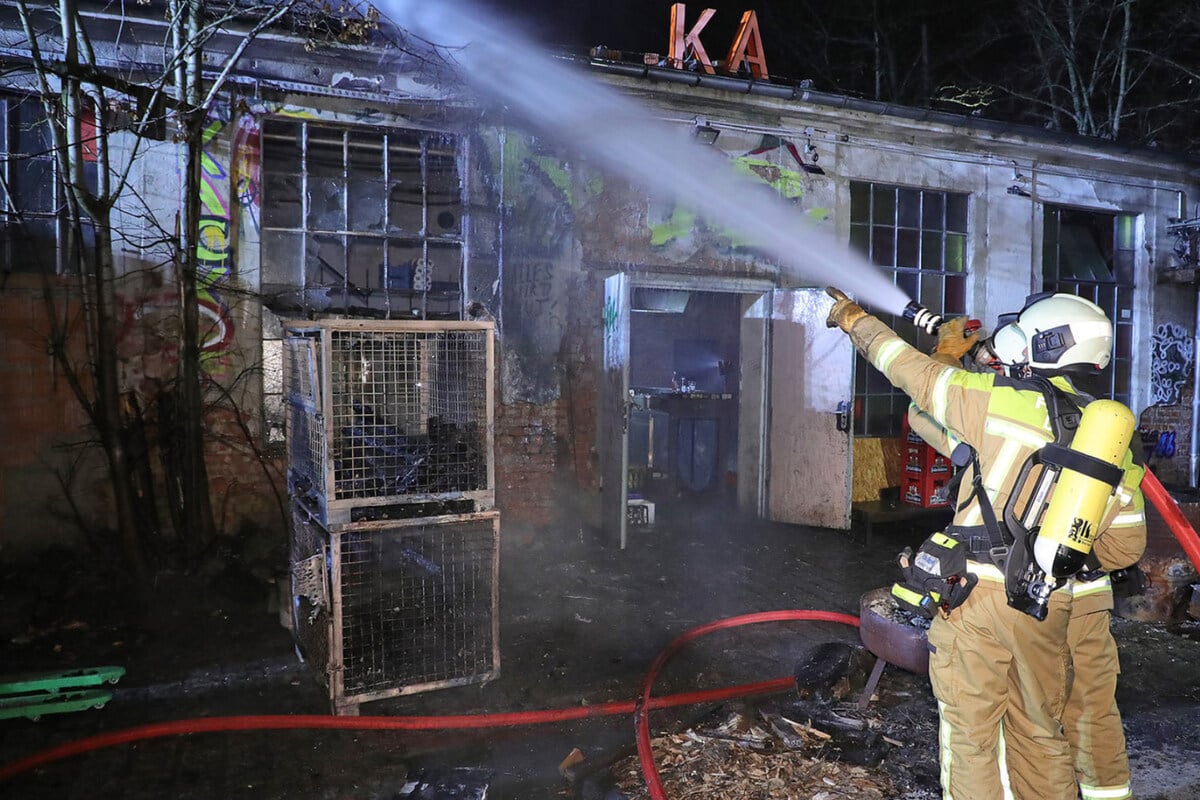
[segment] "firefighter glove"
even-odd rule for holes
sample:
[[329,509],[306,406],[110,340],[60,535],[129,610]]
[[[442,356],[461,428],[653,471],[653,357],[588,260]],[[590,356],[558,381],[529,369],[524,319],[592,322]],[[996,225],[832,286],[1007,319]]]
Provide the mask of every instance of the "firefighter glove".
[[967,335],[966,331],[967,317],[954,317],[944,321],[938,331],[938,337],[934,352],[941,356],[946,356],[958,363],[975,347],[979,340],[979,333],[975,332]]
[[826,292],[835,302],[830,310],[826,321],[827,327],[837,327],[848,333],[856,322],[864,317],[868,316],[867,312],[840,290],[833,287],[827,287]]
[[979,578],[966,570],[966,548],[961,542],[942,533],[935,533],[926,540],[915,554],[908,547],[897,556],[903,580],[893,585],[891,594],[901,608],[931,619],[939,610],[945,614],[963,604]]

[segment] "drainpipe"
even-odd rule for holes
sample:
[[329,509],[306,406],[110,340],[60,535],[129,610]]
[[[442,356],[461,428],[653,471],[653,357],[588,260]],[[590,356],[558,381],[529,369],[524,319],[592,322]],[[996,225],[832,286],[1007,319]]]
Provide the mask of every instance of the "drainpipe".
[[1189,487],[1193,489],[1197,488],[1200,451],[1200,445],[1197,441],[1197,432],[1200,425],[1200,405],[1197,401],[1200,396],[1200,364],[1197,360],[1200,355],[1200,289],[1196,297],[1196,309],[1195,324],[1193,330],[1194,341],[1193,354],[1193,389],[1191,427],[1191,434],[1189,438]]

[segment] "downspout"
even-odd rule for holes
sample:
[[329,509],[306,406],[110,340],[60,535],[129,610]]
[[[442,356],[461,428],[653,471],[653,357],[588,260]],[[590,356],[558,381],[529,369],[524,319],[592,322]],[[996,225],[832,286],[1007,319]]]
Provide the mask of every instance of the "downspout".
[[1197,357],[1200,353],[1200,290],[1196,291],[1196,306],[1195,323],[1193,329],[1193,389],[1191,427],[1189,442],[1189,487],[1193,489],[1197,488],[1200,452],[1200,444],[1197,440],[1197,431],[1200,426],[1200,404],[1196,403],[1200,395],[1200,365],[1197,361]]

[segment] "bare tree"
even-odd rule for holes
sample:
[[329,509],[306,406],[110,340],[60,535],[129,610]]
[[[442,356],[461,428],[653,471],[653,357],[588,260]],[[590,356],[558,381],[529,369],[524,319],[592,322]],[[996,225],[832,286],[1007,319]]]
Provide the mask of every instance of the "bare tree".
[[1180,147],[1188,147],[1200,92],[1200,69],[1196,69],[1194,47],[1200,33],[1200,5],[1184,0],[1019,0],[1012,15],[986,19],[976,35],[990,43],[988,61],[975,66],[973,87],[991,89],[995,112],[1052,128],[1105,139],[1144,143],[1164,142]]
[[[189,557],[207,549],[215,533],[206,462],[204,421],[206,394],[228,401],[230,393],[207,391],[201,356],[202,329],[199,314],[200,182],[204,131],[209,115],[238,63],[260,32],[286,23],[310,43],[361,38],[373,29],[374,12],[349,5],[333,10],[315,0],[281,0],[252,4],[237,1],[167,0],[164,9],[168,33],[161,45],[162,61],[154,71],[135,61],[113,64],[112,47],[100,58],[80,0],[17,0],[18,15],[29,43],[27,59],[6,58],[3,65],[10,84],[25,80],[42,103],[64,201],[61,210],[68,235],[59,247],[70,256],[66,280],[74,281],[80,314],[45,269],[44,292],[50,352],[87,417],[106,460],[122,548],[128,565],[139,577],[148,574],[147,545],[164,536],[155,503],[160,492],[172,512],[175,533]],[[118,284],[129,275],[120,274],[114,248],[128,233],[132,222],[139,232],[126,246],[137,249],[145,269],[171,276],[180,298],[175,374],[157,383],[157,396],[141,398],[122,376],[118,356]],[[181,153],[182,177],[172,220],[139,195],[129,177],[144,148],[168,129]],[[217,33],[232,26],[243,34],[232,52],[222,53],[216,74],[204,74],[205,48]],[[153,410],[171,455],[158,470],[152,466],[145,418]],[[85,358],[77,359],[76,337],[83,338]],[[20,209],[10,204],[10,216],[20,217]]]

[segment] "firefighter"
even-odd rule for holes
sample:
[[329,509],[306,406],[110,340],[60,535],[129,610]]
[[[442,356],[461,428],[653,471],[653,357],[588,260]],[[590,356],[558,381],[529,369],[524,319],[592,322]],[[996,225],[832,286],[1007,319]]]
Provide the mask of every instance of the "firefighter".
[[[1081,573],[1070,585],[1072,601],[1067,640],[1072,660],[1073,678],[1062,721],[1071,748],[1082,800],[1128,800],[1133,797],[1124,730],[1115,695],[1120,668],[1117,647],[1111,632],[1111,611],[1114,605],[1112,573],[1121,583],[1122,591],[1135,591],[1138,573],[1136,563],[1144,551],[1146,532],[1144,499],[1138,486],[1145,471],[1135,437],[1131,455],[1135,466],[1127,470],[1106,514],[1110,535],[1096,545],[1094,568]],[[982,365],[1010,375],[1027,368],[1026,332],[1005,326],[979,349]],[[1020,763],[1025,749],[1016,746],[1010,753],[1009,764],[1016,796],[1024,796],[1021,778],[1037,765]],[[1047,322],[1028,312],[1014,325],[1032,329]],[[949,341],[959,334],[955,328],[939,330]],[[924,415],[910,411],[910,421]],[[1018,723],[1010,720],[1009,729],[1014,730]]]
[[[1017,484],[1022,465],[1054,438],[1050,409],[1058,406],[1046,392],[1073,392],[1073,386],[1063,373],[1041,383],[1013,380],[996,374],[978,373],[949,365],[917,351],[837,289],[828,290],[835,301],[827,321],[845,331],[863,355],[957,441],[970,445],[975,454],[973,481],[961,485],[953,523],[944,534],[935,534],[911,561],[901,561],[907,575],[937,575],[944,583],[934,599],[938,609],[929,632],[931,682],[938,702],[941,780],[945,796],[957,800],[1002,800],[1009,791],[1007,771],[1002,768],[1004,716],[1011,706],[1023,709],[1019,735],[1022,796],[1042,800],[1074,800],[1077,796],[1070,749],[1059,721],[1065,708],[1070,666],[1067,641],[1071,602],[1066,591],[1050,592],[1037,617],[1010,606],[1004,572],[998,567],[994,508],[1004,508],[1010,494],[1021,489]],[[1038,368],[1058,373],[1075,368],[1096,370],[1108,364],[1112,326],[1102,312],[1078,298],[1059,295],[1037,300],[1061,317],[1029,341]],[[963,339],[949,356],[960,359],[976,344],[976,337]],[[1110,533],[1101,525],[1098,542]]]

